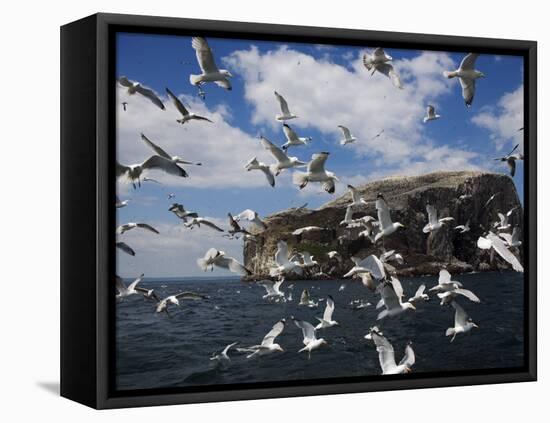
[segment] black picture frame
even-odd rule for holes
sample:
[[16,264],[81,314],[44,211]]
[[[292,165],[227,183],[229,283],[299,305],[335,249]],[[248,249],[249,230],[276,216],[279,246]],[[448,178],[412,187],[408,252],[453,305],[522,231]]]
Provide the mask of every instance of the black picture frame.
[[[536,319],[537,269],[536,256],[537,234],[537,162],[537,43],[526,41],[280,25],[110,14],[99,13],[61,27],[61,395],[97,409],[158,405],[391,390],[532,381],[537,378],[537,323]],[[115,184],[114,163],[115,151],[114,94],[114,36],[118,31],[163,34],[188,34],[247,39],[390,47],[519,55],[524,57],[525,175],[525,281],[525,365],[520,369],[465,372],[441,372],[437,374],[416,374],[412,377],[389,376],[364,378],[360,381],[338,380],[323,380],[257,384],[251,387],[229,386],[123,392],[114,391],[111,383],[114,371],[113,346],[114,297],[110,280],[114,274],[114,218]]]

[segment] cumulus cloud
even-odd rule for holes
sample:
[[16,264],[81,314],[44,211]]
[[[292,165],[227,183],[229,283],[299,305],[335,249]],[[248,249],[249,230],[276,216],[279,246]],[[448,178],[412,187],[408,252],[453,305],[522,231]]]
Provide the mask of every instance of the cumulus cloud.
[[477,115],[472,118],[472,122],[476,125],[489,131],[490,133],[490,138],[494,143],[497,149],[500,150],[510,143],[523,145],[523,132],[517,130],[524,126],[524,118],[523,114],[524,106],[523,98],[524,94],[524,88],[522,83],[515,91],[504,94],[495,106],[485,106]]

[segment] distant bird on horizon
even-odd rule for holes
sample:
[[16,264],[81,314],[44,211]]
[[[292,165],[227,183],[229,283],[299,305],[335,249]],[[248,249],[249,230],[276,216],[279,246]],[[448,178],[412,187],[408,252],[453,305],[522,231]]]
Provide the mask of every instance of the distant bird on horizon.
[[439,119],[441,116],[435,112],[435,107],[432,105],[428,105],[427,108],[427,115],[423,118],[423,122],[426,123],[430,121]]
[[380,137],[384,132],[384,129],[382,129],[382,130],[371,138],[371,141],[375,139]]
[[307,165],[307,172],[299,172],[297,171],[293,173],[293,182],[302,190],[309,182],[319,182],[327,193],[333,194],[335,191],[335,183],[339,180],[333,172],[325,170],[325,165],[330,153],[326,152],[312,154],[312,160]]
[[189,79],[191,84],[199,88],[199,95],[204,98],[204,92],[202,89],[202,85],[209,82],[212,82],[221,87],[229,91],[232,90],[231,83],[228,78],[234,76],[227,70],[218,68],[214,59],[213,53],[205,38],[201,37],[192,37],[192,46],[196,53],[196,57],[202,73],[198,75],[190,75]]
[[274,91],[274,94],[279,104],[282,114],[277,114],[275,118],[279,121],[284,121],[282,122],[296,118],[298,118],[299,117],[290,112],[288,104],[284,97],[281,95],[276,91]]
[[483,73],[475,69],[475,63],[479,55],[476,53],[468,53],[463,59],[458,69],[454,71],[445,71],[444,76],[450,79],[453,78],[458,77],[462,90],[462,96],[467,107],[470,107],[474,99],[476,80],[485,76]]
[[[126,76],[122,76],[118,78],[118,83],[123,87],[127,88],[127,94],[132,95],[137,93],[150,100],[154,104],[162,110],[166,109],[164,105],[160,99],[153,90],[149,88],[144,86],[140,83],[136,81],[129,80]],[[124,110],[126,110],[126,108],[123,104]]]
[[356,138],[352,135],[350,131],[347,127],[338,124],[338,128],[342,131],[343,137],[340,141],[340,145],[344,146],[344,145],[355,142]]

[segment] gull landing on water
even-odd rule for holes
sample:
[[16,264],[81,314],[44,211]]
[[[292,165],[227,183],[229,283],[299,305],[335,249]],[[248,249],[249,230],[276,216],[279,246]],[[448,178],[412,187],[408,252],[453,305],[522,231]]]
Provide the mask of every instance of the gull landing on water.
[[275,116],[276,120],[280,121],[284,121],[293,119],[298,117],[290,112],[289,107],[287,102],[282,95],[281,95],[276,91],[274,91],[275,96],[279,104],[282,114],[279,114]]
[[227,70],[218,68],[215,62],[212,51],[205,38],[200,37],[192,37],[192,46],[196,53],[197,60],[201,70],[201,75],[190,75],[190,83],[199,88],[199,95],[204,99],[204,92],[202,89],[202,85],[208,82],[212,82],[228,91],[232,89],[230,80],[228,78],[234,76]]
[[307,172],[294,172],[292,181],[302,189],[310,182],[317,182],[321,183],[324,190],[328,193],[333,194],[335,191],[335,182],[339,180],[333,172],[327,171],[325,169],[325,163],[328,158],[330,153],[326,152],[312,154],[312,160],[307,165]]
[[172,93],[167,87],[166,92],[171,99],[174,105],[181,115],[182,117],[179,119],[177,119],[177,122],[183,124],[192,120],[198,120],[207,121],[211,123],[213,122],[205,117],[198,115],[194,113],[190,113],[177,96]]
[[441,116],[435,112],[435,107],[432,105],[428,105],[427,108],[427,115],[423,118],[423,122],[426,123],[426,122],[439,119]]
[[465,56],[457,70],[453,71],[445,71],[444,76],[450,79],[451,78],[458,77],[462,90],[462,96],[467,107],[470,107],[473,101],[475,93],[475,85],[477,79],[486,76],[481,72],[475,69],[475,63],[479,55],[475,53],[470,53]]
[[[133,95],[137,93],[150,100],[154,104],[162,110],[166,109],[162,102],[152,89],[144,86],[140,83],[136,81],[130,81],[126,76],[122,76],[118,79],[118,83],[122,86],[126,88],[129,95]],[[124,102],[123,105],[125,112],[126,110],[126,106]]]
[[356,138],[352,135],[350,131],[347,127],[338,124],[338,128],[342,131],[343,137],[344,138],[340,140],[340,144],[343,146],[347,144],[352,143],[356,141]]

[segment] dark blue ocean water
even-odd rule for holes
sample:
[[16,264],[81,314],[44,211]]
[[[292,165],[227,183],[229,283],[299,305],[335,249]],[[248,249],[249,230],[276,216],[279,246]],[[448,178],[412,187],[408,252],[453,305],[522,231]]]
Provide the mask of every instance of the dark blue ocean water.
[[[297,281],[283,284],[283,291],[292,292],[293,302],[270,303],[261,298],[265,291],[262,287],[229,278],[209,279],[203,278],[163,281],[145,279],[140,286],[153,288],[162,297],[185,290],[191,290],[209,295],[211,299],[200,301],[181,301],[181,307],[171,307],[171,317],[154,313],[154,304],[137,295],[126,298],[116,306],[116,389],[138,389],[259,382],[373,375],[381,374],[376,350],[372,342],[363,338],[370,326],[376,324],[378,296],[364,288],[360,282],[344,281]],[[451,345],[445,334],[446,329],[454,325],[454,308],[439,306],[439,299],[433,296],[429,302],[419,304],[416,310],[377,323],[395,348],[397,361],[401,359],[406,343],[411,339],[416,356],[413,372],[487,369],[523,366],[523,275],[516,272],[461,274],[454,277],[479,296],[481,303],[477,305],[459,297],[461,304],[480,328],[467,334],[460,334]],[[308,288],[313,298],[333,296],[336,306],[333,317],[341,325],[318,332],[330,345],[312,353],[311,358],[296,352],[303,346],[301,331],[290,321],[290,315],[316,324],[315,316],[322,317],[324,302],[316,309],[298,307],[298,301],[303,288]],[[213,368],[209,357],[227,344],[238,341],[241,347],[257,344],[280,318],[287,318],[286,329],[276,340],[287,351],[247,361],[244,354],[231,350],[232,364],[225,369]],[[428,288],[436,284],[437,277],[401,278],[406,298],[413,295],[419,285],[424,283]],[[374,305],[354,311],[349,303],[355,299],[367,299]],[[347,288],[338,291],[343,282]],[[290,283],[295,287],[289,291]]]

